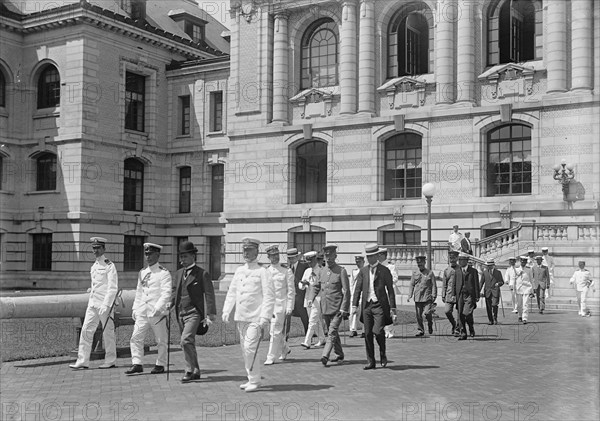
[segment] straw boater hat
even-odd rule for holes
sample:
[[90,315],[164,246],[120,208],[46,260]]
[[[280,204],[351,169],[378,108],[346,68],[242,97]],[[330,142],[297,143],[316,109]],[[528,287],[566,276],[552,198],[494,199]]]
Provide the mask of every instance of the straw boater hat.
[[379,253],[379,248],[378,244],[375,243],[365,244],[365,254],[366,256],[370,256],[375,255]]

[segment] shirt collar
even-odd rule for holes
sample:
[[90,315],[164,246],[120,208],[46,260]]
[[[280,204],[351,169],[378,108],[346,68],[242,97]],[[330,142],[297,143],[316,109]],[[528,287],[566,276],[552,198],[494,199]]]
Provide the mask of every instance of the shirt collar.
[[104,254],[99,257],[95,259],[97,260],[95,261],[100,262],[104,262],[106,259]]

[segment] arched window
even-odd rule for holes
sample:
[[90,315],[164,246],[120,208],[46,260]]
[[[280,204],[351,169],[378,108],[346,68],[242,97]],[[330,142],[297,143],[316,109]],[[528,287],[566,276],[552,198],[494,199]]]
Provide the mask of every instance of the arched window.
[[401,133],[390,138],[385,141],[385,190],[384,199],[387,200],[413,198],[418,198],[421,196],[422,176],[422,147],[421,136],[411,133]]
[[143,190],[144,166],[142,162],[134,158],[125,159],[124,168],[124,188],[123,209],[129,211],[143,211]]
[[302,40],[301,59],[301,88],[305,89],[313,87],[320,87],[333,86],[338,84],[338,30],[337,26],[333,20],[329,18],[324,18],[316,21],[308,28],[304,35]]
[[388,78],[391,78],[408,75],[412,76],[429,73],[430,37],[429,23],[428,20],[432,18],[430,11],[425,5],[418,4],[414,4],[409,7],[401,10],[392,19],[388,28],[388,67]]
[[4,186],[4,156],[0,155],[0,190],[3,190]]
[[296,203],[304,203],[327,202],[327,145],[323,142],[314,140],[304,143],[296,148]]
[[531,176],[531,127],[519,124],[500,126],[488,132],[487,137],[488,156],[487,165],[487,196],[522,194],[531,194],[532,189]]
[[542,14],[540,2],[535,0],[505,0],[500,2],[494,7],[490,8],[490,13],[488,19],[488,65],[493,65],[514,62],[523,62],[541,58],[541,36],[538,40],[542,30]]
[[2,70],[1,68],[0,71],[0,107],[5,107],[6,105],[6,79]]
[[45,108],[60,106],[60,78],[59,73],[55,66],[49,64],[45,66],[41,72],[38,80],[37,105],[38,109]]
[[57,158],[55,154],[47,152],[49,153],[44,153],[38,156],[36,160],[36,191],[51,191],[56,190],[57,178]]

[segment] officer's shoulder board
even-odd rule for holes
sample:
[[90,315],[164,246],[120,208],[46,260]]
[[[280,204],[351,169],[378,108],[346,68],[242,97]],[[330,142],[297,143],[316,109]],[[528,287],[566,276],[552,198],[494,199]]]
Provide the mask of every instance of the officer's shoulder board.
[[284,268],[288,268],[288,264],[286,263],[281,263],[281,266]]
[[160,265],[157,267],[161,270],[167,271],[167,269],[161,265]]
[[104,263],[108,265],[112,264],[112,263],[109,259],[105,259],[104,262]]

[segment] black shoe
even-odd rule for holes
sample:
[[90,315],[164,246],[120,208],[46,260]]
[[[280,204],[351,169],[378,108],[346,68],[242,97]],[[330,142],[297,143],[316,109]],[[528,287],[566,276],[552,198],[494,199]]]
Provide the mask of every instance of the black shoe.
[[474,330],[471,330],[470,333],[470,337],[475,337],[475,333]]
[[373,363],[374,364],[369,364],[364,366],[363,369],[364,370],[370,370],[375,369],[375,364]]
[[538,312],[541,314],[543,314],[544,310],[543,309]]
[[365,338],[365,334],[363,331],[360,335],[360,338]]
[[488,325],[493,325],[494,323],[494,321],[490,321],[489,320]]
[[381,357],[380,363],[382,367],[386,367],[388,363],[387,357],[385,355]]
[[462,335],[457,339],[460,341],[468,339],[467,338],[467,336],[468,335],[464,334]]
[[417,337],[424,336],[424,332],[420,331],[419,331],[414,335]]
[[356,331],[351,331],[349,335],[349,337],[356,337],[358,335]]
[[164,366],[157,365],[156,364],[152,370],[151,369],[151,374],[161,374],[165,372],[165,370]]
[[452,331],[453,336],[457,337],[460,336],[460,330],[456,328]]
[[429,334],[433,334],[433,326],[431,323],[428,327],[428,330]]
[[519,316],[518,321],[518,322],[522,322],[523,321],[521,316],[520,318]]
[[328,361],[333,362],[343,362],[344,360],[344,356],[339,356],[337,355]]
[[325,356],[322,356],[320,361],[324,365],[322,366],[326,366],[329,360],[329,358]]
[[496,319],[494,319],[494,324],[497,325],[498,325],[498,320]]
[[523,324],[527,324],[527,320],[523,320]]
[[198,372],[190,373],[192,372],[186,372],[184,376],[182,377],[181,381],[184,383],[189,382],[193,380],[199,380],[200,378],[200,373]]
[[138,364],[133,364],[130,369],[125,372],[125,374],[129,375],[143,372],[143,366]]

